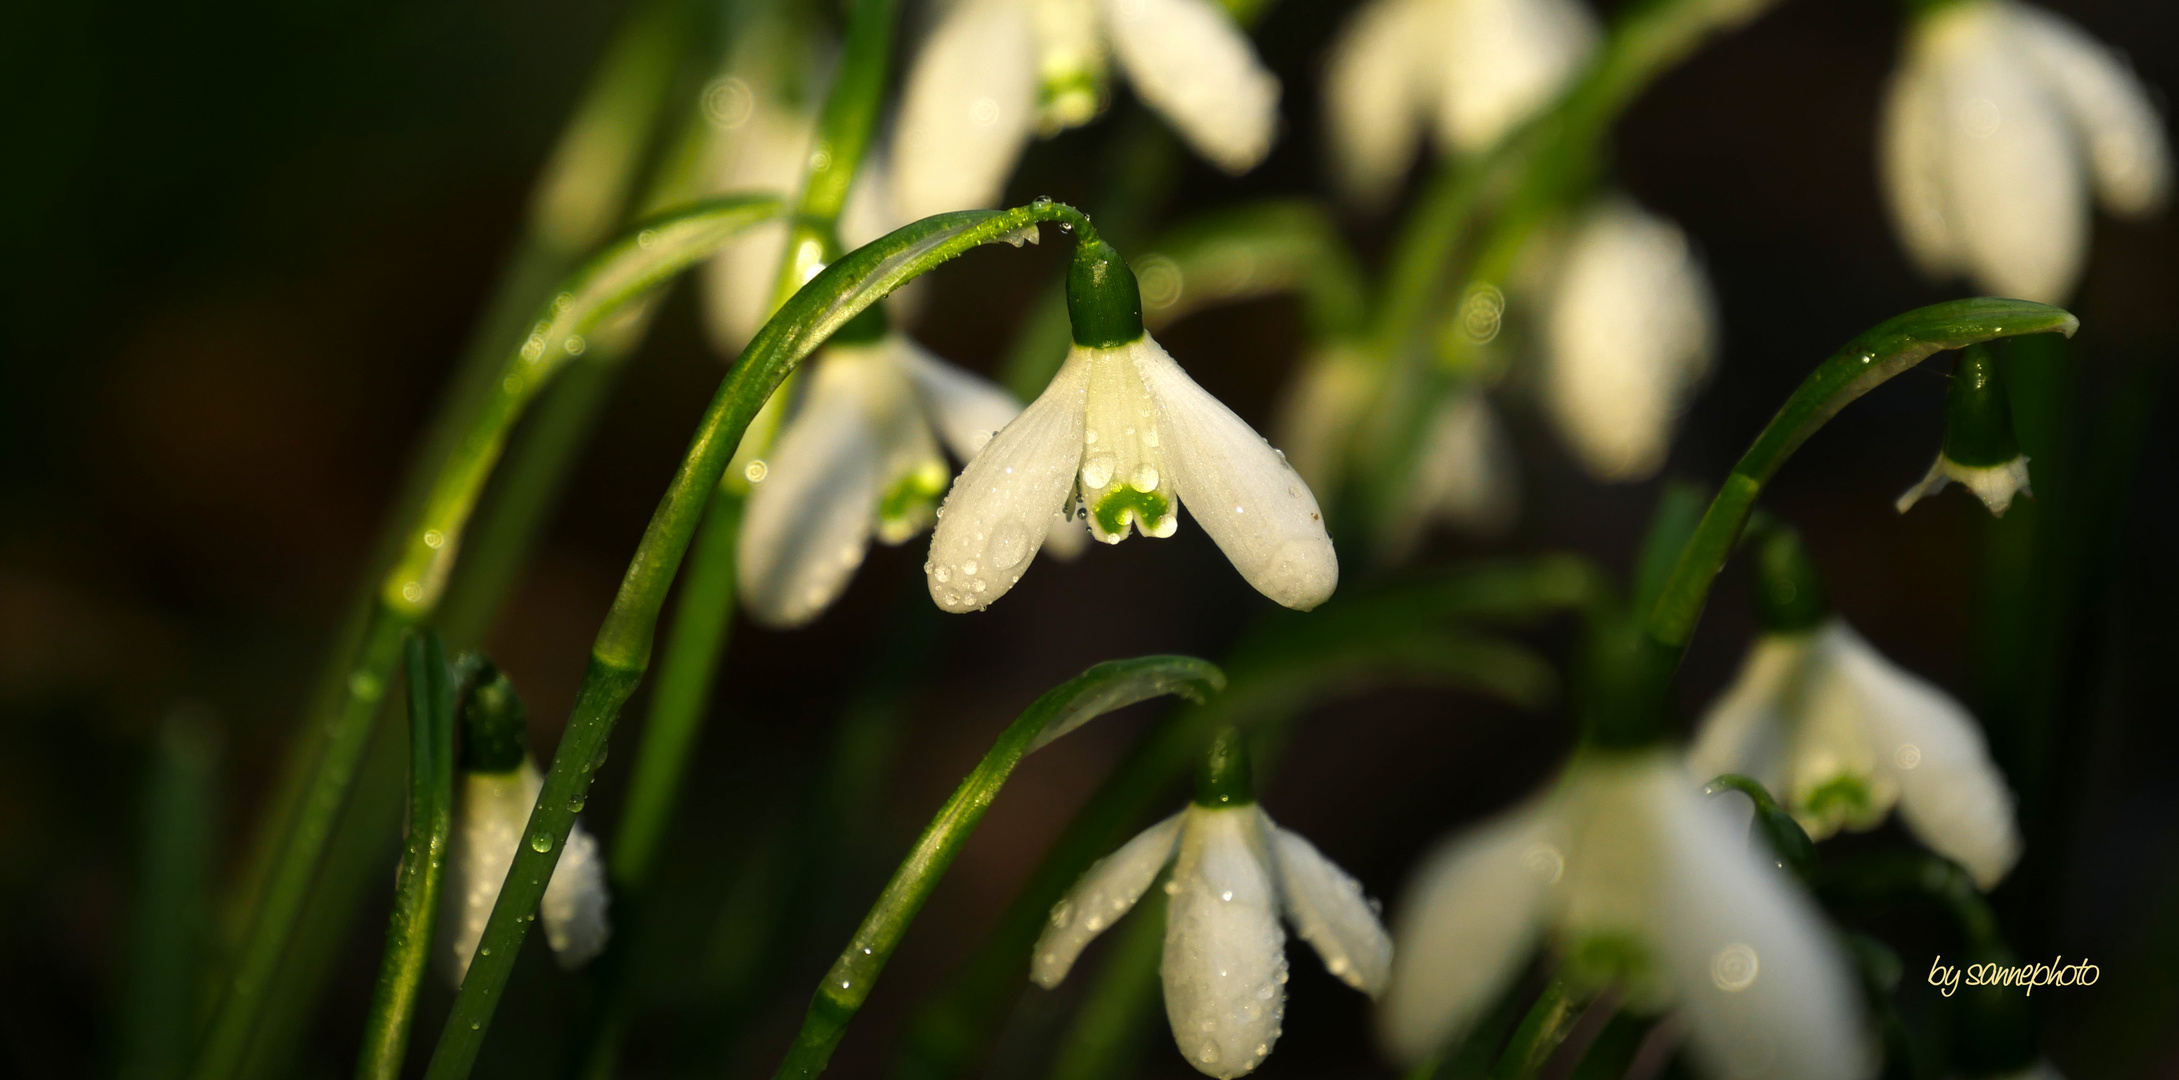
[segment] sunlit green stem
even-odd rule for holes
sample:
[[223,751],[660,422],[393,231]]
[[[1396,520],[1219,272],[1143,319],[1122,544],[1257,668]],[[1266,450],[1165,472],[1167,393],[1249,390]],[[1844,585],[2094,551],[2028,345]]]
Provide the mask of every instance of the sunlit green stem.
[[427,628],[409,637],[405,649],[410,718],[409,744],[410,760],[406,849],[398,869],[395,894],[379,976],[366,1020],[356,1080],[399,1080],[419,993],[428,963],[446,854],[451,832],[455,685],[439,634]]
[[1895,317],[1853,339],[1809,375],[1732,469],[1688,542],[1646,618],[1645,635],[1657,676],[1668,678],[1691,637],[1714,580],[1732,550],[1764,486],[1809,437],[1848,403],[1935,353],[1999,338],[2053,332],[2071,336],[2079,321],[2062,309],[2024,301],[1982,298],[1932,305]]
[[1224,674],[1207,662],[1185,657],[1148,657],[1101,664],[1044,695],[1002,732],[992,748],[962,782],[928,826],[819,985],[801,1028],[775,1075],[781,1080],[819,1076],[913,919],[1023,756],[1103,713],[1161,695],[1176,694],[1204,703],[1224,687]]
[[1040,222],[1064,222],[1083,240],[1095,239],[1086,219],[1064,204],[1041,202],[1013,210],[961,212],[930,217],[859,249],[824,269],[761,329],[723,380],[640,543],[596,639],[576,704],[508,875],[432,1061],[429,1077],[444,1080],[467,1076],[513,964],[523,936],[603,754],[619,712],[649,665],[657,619],[698,523],[750,421],[790,371],[846,322],[907,281],[982,243],[1026,241]]
[[1513,1035],[1490,1075],[1492,1080],[1529,1080],[1536,1075],[1572,1030],[1581,1013],[1582,1002],[1557,979],[1553,979],[1547,985]]

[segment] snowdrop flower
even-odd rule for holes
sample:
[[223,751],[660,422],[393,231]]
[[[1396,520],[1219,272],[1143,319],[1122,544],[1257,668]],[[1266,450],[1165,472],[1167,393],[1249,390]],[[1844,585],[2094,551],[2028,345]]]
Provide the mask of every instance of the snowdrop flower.
[[996,385],[935,358],[901,334],[885,329],[877,307],[837,334],[808,377],[806,397],[761,466],[748,470],[754,478],[738,543],[737,560],[744,604],[759,623],[788,628],[812,621],[835,600],[862,561],[871,537],[892,545],[903,543],[931,525],[935,505],[951,476],[940,443],[960,459],[970,459],[1021,410],[1018,400]]
[[1386,366],[1354,346],[1332,345],[1305,357],[1298,374],[1289,382],[1274,425],[1279,444],[1295,471],[1315,490],[1336,491],[1342,481],[1356,435],[1382,388]]
[[2027,456],[2020,452],[2013,430],[2009,397],[1997,366],[1986,347],[1976,346],[1963,350],[1946,395],[1946,440],[1926,476],[1897,499],[1894,507],[1903,514],[1922,498],[1939,492],[1950,483],[1957,481],[1974,493],[1994,516],[2003,516],[2019,493],[2032,494]]
[[1166,119],[1197,152],[1228,173],[1246,173],[1267,155],[1275,133],[1280,85],[1259,59],[1244,33],[1214,0],[959,0],[940,20],[906,74],[897,128],[895,207],[905,221],[947,211],[994,206],[1032,132],[1048,136],[1091,120],[1105,104],[1108,55],[1116,55],[1139,98]]
[[1675,420],[1710,367],[1716,334],[1714,304],[1707,279],[1682,230],[1619,197],[1593,206],[1557,255],[1541,305],[1544,404],[1578,459],[1594,476],[1607,481],[1639,480],[1655,474],[1663,466]]
[[1909,254],[1924,272],[1935,277],[1967,276],[1979,288],[2007,296],[2059,304],[2073,291],[2083,264],[2089,232],[2090,195],[2117,216],[2141,217],[2160,209],[2169,185],[2170,157],[2161,122],[2147,93],[2121,57],[2057,15],[2010,0],[1966,0],[1934,7],[1913,22],[1883,107],[1880,136],[1881,171],[1893,219]]
[[[477,949],[544,780],[526,748],[526,713],[503,674],[487,667],[463,708],[462,771],[457,781],[454,821],[441,894],[437,957],[441,972],[458,987]],[[596,839],[578,822],[571,830],[544,894],[538,917],[560,967],[576,970],[604,951],[610,932],[605,864]]]
[[1472,152],[1484,149],[1557,95],[1593,52],[1599,37],[1597,20],[1580,0],[1373,0],[1352,17],[1331,52],[1325,79],[1327,122],[1338,180],[1350,198],[1367,207],[1383,203],[1406,172],[1423,129],[1430,129],[1441,152]]
[[2019,858],[2021,843],[2013,818],[2013,799],[1974,719],[1962,705],[1933,685],[1890,662],[1835,614],[1813,626],[1788,631],[1768,630],[1757,639],[1734,682],[1705,715],[1689,757],[1689,770],[1701,781],[1729,772],[1748,775],[1773,790],[1811,837],[1819,840],[1842,829],[1873,829],[1897,806],[1908,827],[1927,847],[1961,864],[1986,890],[2001,880]]
[[1374,998],[1383,992],[1391,969],[1392,945],[1358,883],[1299,835],[1277,827],[1248,794],[1247,764],[1234,743],[1216,749],[1191,806],[1143,832],[1089,870],[1056,907],[1033,953],[1031,979],[1047,989],[1060,983],[1088,942],[1130,910],[1169,862],[1166,934],[1161,973],[1168,1020],[1180,1051],[1199,1072],[1222,1079],[1246,1074],[1264,1062],[1281,1033],[1288,969],[1281,915],[1313,946],[1334,976]]
[[[710,156],[710,181],[713,192],[770,191],[792,200],[799,192],[808,165],[827,61],[806,39],[774,19],[757,25],[729,65],[729,72],[705,88],[703,107],[714,136]],[[715,348],[727,356],[738,352],[770,314],[789,225],[784,219],[754,224],[709,261],[701,277],[705,328]],[[839,223],[841,239],[849,249],[874,240],[906,222],[894,219],[890,206],[888,168],[875,152],[861,169]]]
[[1758,859],[1728,809],[1706,800],[1668,752],[1652,748],[1635,751],[1582,750],[1550,791],[1526,805],[1450,841],[1430,857],[1409,888],[1394,929],[1398,954],[1379,1020],[1387,1048],[1403,1061],[1420,1061],[1461,1035],[1519,973],[1538,942],[1547,940],[1558,959],[1560,977],[1579,990],[1618,986],[1626,1008],[1644,1013],[1676,1008],[1684,1018],[1695,1061],[1710,1075],[1788,1080],[1857,1080],[1871,1059],[1852,978],[1819,914],[1782,872]]
[[1317,502],[1304,481],[1260,435],[1194,382],[1142,328],[1140,294],[1132,273],[1110,245],[1084,234],[1069,271],[1068,302],[1075,340],[1067,359],[1045,391],[973,458],[955,481],[939,513],[926,568],[932,598],[947,612],[980,611],[1011,589],[1061,513],[1080,508],[1097,540],[1115,544],[1137,529],[1152,537],[1173,536],[1182,504],[1252,586],[1280,604],[1307,611],[1328,599],[1338,582],[1337,560]]

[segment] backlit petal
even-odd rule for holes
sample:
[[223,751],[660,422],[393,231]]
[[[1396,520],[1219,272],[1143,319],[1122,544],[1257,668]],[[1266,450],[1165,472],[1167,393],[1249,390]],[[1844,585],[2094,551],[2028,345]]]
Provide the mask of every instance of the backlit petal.
[[1163,453],[1177,497],[1248,582],[1273,601],[1307,611],[1330,597],[1338,582],[1337,558],[1313,493],[1279,453],[1229,409],[1197,384],[1148,336],[1128,348],[1158,411]]
[[1413,876],[1401,901],[1394,927],[1395,950],[1391,982],[1379,1012],[1379,1028],[1386,1051],[1398,1062],[1421,1061],[1463,1034],[1521,970],[1533,951],[1546,915],[1547,893],[1564,870],[1564,854],[1541,810],[1530,805],[1472,830],[1439,847]]
[[1755,640],[1734,680],[1703,715],[1687,757],[1689,771],[1698,783],[1706,783],[1722,774],[1735,773],[1752,777],[1782,796],[1783,756],[1791,737],[1784,710],[1798,690],[1813,641],[1809,633],[1764,633]]
[[912,221],[940,212],[996,206],[1032,130],[1037,82],[1035,37],[1028,5],[1008,0],[964,0],[947,13],[920,50],[903,85],[893,161],[894,196],[901,220]]
[[1267,155],[1275,134],[1280,86],[1277,78],[1265,68],[1245,34],[1214,0],[1101,0],[1115,52],[1139,98],[1165,117],[1204,158],[1231,174],[1245,173]]
[[1879,157],[1888,210],[1906,252],[1925,275],[1942,278],[1967,270],[1964,244],[1949,188],[1941,85],[1928,58],[1911,48],[1887,86],[1880,116]]
[[1483,150],[1553,99],[1593,52],[1599,37],[1597,20],[1580,0],[1456,0],[1445,5],[1446,17],[1437,29],[1446,50],[1438,61],[1443,70],[1443,101],[1438,110],[1440,142],[1448,148],[1468,152]]
[[1358,204],[1373,208],[1384,203],[1410,166],[1426,116],[1435,102],[1435,84],[1442,69],[1430,53],[1443,6],[1442,0],[1374,0],[1352,16],[1331,49],[1324,76],[1327,137],[1330,141],[1335,172],[1344,192]]
[[[516,854],[543,781],[535,763],[526,759],[518,769],[503,773],[458,773],[455,812],[442,885],[435,962],[450,984],[458,986],[465,975]],[[607,897],[594,839],[578,827],[547,885],[545,917],[559,926],[558,934],[548,924],[548,937],[556,951],[566,949],[563,966],[576,967],[601,950],[609,930],[605,920]]]
[[777,627],[799,626],[815,619],[840,593],[865,556],[885,478],[883,431],[874,410],[906,408],[902,391],[869,384],[901,378],[867,349],[843,347],[829,350],[809,374],[806,399],[767,458],[765,479],[751,488],[736,551],[740,588],[746,610],[760,622]]
[[2001,880],[2020,856],[2021,842],[2014,819],[2013,799],[2003,776],[1990,757],[1980,726],[1961,704],[1935,686],[1892,663],[1842,622],[1827,631],[1833,637],[1834,659],[1859,696],[1880,764],[1898,784],[1900,811],[1910,830],[1933,850],[1963,865],[1985,889]]
[[1689,1048],[1711,1076],[1770,1076],[1779,1080],[1860,1080],[1872,1060],[1857,994],[1844,959],[1820,913],[1780,870],[1759,860],[1724,806],[1704,799],[1677,766],[1659,754],[1631,783],[1619,811],[1654,833],[1650,844],[1652,884],[1644,899],[1650,915],[1650,934],[1675,990],[1676,1006],[1687,1019]]
[[564,970],[577,970],[604,951],[611,931],[608,917],[609,899],[605,864],[598,841],[578,822],[572,828],[540,905],[539,918],[558,965]]
[[1133,907],[1174,854],[1185,814],[1174,815],[1144,831],[1091,867],[1054,909],[1032,955],[1031,980],[1048,989],[1064,979],[1081,952],[1094,937],[1114,924]]
[[955,613],[981,610],[1012,587],[1056,524],[1074,490],[1083,448],[1084,399],[1089,375],[1088,359],[1077,349],[1041,395],[985,446],[956,478],[939,514],[926,567],[931,595],[942,609]]
[[1287,968],[1284,932],[1277,917],[1278,895],[1271,877],[1264,817],[1254,805],[1222,809],[1188,808],[1169,892],[1167,932],[1161,972],[1168,1019],[1181,1054],[1202,1073],[1222,1078],[1244,1075],[1262,1062],[1280,1035]]
[[958,459],[969,461],[1023,410],[1020,402],[996,383],[939,359],[907,339],[900,338],[900,358],[934,426],[948,448]]
[[2012,4],[2015,38],[2024,56],[2058,98],[2085,142],[2098,196],[2109,210],[2125,216],[2142,216],[2160,209],[2168,192],[2171,169],[2170,152],[2162,121],[2147,91],[2121,55],[2055,14],[2024,4]]
[[1364,895],[1360,883],[1297,834],[1274,827],[1271,831],[1278,872],[1278,881],[1287,916],[1300,936],[1315,949],[1332,975],[1373,997],[1381,995],[1390,981],[1392,944],[1371,901]]

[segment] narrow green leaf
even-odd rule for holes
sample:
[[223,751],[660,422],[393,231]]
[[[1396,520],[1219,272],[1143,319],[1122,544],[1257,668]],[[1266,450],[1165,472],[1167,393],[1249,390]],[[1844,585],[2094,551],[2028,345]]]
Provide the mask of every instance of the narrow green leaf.
[[1224,687],[1225,677],[1214,665],[1189,657],[1157,656],[1100,664],[1040,697],[1002,733],[992,748],[937,813],[820,984],[799,1033],[775,1075],[780,1078],[813,1077],[821,1073],[906,930],[1012,772],[1026,754],[1099,715],[1158,695],[1175,694],[1203,702]]

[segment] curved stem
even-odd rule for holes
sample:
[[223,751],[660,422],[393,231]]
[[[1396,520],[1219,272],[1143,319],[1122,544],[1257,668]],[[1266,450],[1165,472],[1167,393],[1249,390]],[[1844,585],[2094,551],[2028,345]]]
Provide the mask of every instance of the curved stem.
[[752,418],[787,375],[841,325],[915,277],[985,242],[1026,243],[1041,222],[1061,222],[1087,240],[1095,238],[1086,218],[1063,204],[1041,201],[1008,211],[968,211],[934,216],[894,232],[830,265],[812,280],[759,331],[721,384],[640,543],[596,639],[575,706],[508,876],[432,1061],[429,1076],[441,1080],[467,1075],[516,956],[520,942],[604,751],[618,714],[648,667],[660,610],[711,496]]
[[400,866],[379,977],[366,1021],[356,1080],[399,1080],[420,989],[428,963],[451,824],[455,691],[443,646],[436,632],[426,629],[408,637],[405,653],[410,716],[410,759],[407,844]]
[[1710,590],[1766,483],[1807,438],[1850,402],[1935,353],[1999,338],[2053,332],[2071,336],[2079,321],[2063,309],[2026,301],[1980,298],[1928,306],[1890,319],[1850,341],[1809,375],[1734,466],[1684,548],[1646,618],[1644,632],[1661,674],[1668,677],[1691,637]]
[[1202,704],[1225,687],[1225,676],[1212,664],[1188,657],[1162,656],[1103,663],[1040,697],[1009,726],[934,817],[819,985],[797,1037],[774,1075],[780,1079],[819,1076],[909,926],[1022,757],[1100,715],[1153,697],[1176,694]]

